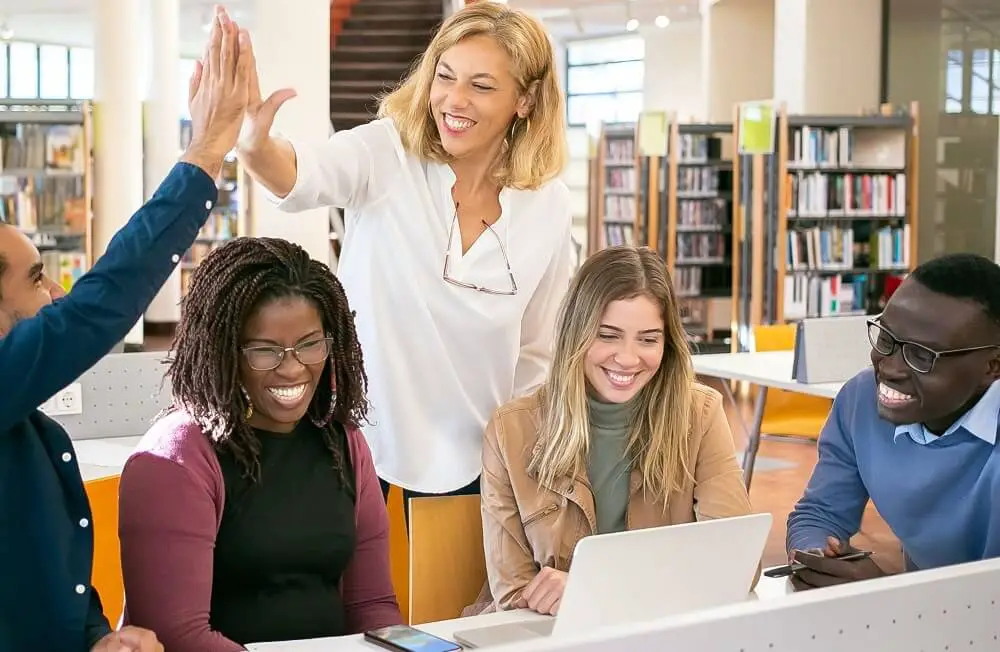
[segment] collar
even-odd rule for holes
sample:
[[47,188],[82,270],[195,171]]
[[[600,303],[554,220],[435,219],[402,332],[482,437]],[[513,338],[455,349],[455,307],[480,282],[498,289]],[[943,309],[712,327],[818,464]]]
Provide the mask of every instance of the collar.
[[917,444],[924,445],[951,434],[961,429],[991,445],[995,445],[997,440],[997,431],[1000,424],[1000,380],[993,383],[987,391],[976,404],[961,417],[943,434],[939,436],[935,435],[929,431],[921,424],[908,424],[897,426],[894,433],[894,441],[898,440],[900,436],[906,435]]

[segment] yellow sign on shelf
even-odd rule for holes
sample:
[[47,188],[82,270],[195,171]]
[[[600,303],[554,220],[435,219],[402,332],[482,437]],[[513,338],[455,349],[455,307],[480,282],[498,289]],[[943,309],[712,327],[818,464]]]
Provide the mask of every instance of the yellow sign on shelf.
[[739,107],[739,139],[738,146],[740,154],[750,155],[757,154],[773,154],[775,147],[776,125],[776,115],[773,102],[767,101],[742,102]]
[[668,126],[667,112],[662,111],[640,112],[638,127],[638,144],[639,156],[646,157],[663,157],[667,155]]

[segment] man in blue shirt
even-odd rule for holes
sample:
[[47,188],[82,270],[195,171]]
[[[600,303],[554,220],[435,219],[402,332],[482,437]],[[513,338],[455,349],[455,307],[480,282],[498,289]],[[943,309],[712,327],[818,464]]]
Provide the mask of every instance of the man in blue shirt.
[[190,147],[153,196],[112,239],[105,254],[66,296],[45,276],[39,253],[25,236],[12,226],[0,225],[0,650],[7,652],[153,652],[162,649],[152,632],[131,626],[114,633],[103,613],[99,595],[90,584],[93,558],[92,517],[71,440],[58,424],[39,412],[36,407],[77,378],[121,340],[140,317],[200,231],[218,195],[215,183],[225,156],[235,145],[245,110],[251,61],[246,35],[227,19],[218,19],[203,62],[199,62],[190,90],[193,136]]
[[986,258],[968,253],[939,257],[918,267],[898,288],[880,316],[869,322],[872,367],[847,382],[838,395],[820,437],[818,461],[804,494],[788,518],[787,546],[790,556],[808,567],[792,576],[797,589],[823,586],[879,576],[883,572],[871,558],[847,562],[836,557],[852,551],[849,540],[857,532],[869,498],[901,542],[908,570],[925,569],[1000,556],[1000,457],[997,453],[998,417],[1000,409],[1000,297],[1000,266]]

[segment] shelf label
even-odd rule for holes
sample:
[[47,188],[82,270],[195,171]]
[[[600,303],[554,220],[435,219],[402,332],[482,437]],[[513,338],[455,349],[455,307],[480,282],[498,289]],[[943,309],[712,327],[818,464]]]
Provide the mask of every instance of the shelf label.
[[667,155],[668,126],[668,119],[665,111],[640,112],[638,127],[638,141],[639,157],[663,157]]
[[773,102],[769,100],[739,103],[739,153],[744,155],[765,154],[773,154],[775,147],[776,125],[776,115]]

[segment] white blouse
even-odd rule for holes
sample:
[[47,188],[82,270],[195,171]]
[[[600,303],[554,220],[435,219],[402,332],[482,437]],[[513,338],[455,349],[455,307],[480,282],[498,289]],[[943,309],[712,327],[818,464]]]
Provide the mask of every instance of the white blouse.
[[297,158],[297,180],[291,192],[276,205],[289,212],[332,206],[345,208],[345,232],[338,273],[353,310],[369,382],[370,424],[362,424],[379,477],[404,488],[424,493],[444,493],[461,488],[480,476],[483,429],[497,407],[538,387],[549,368],[556,316],[571,275],[571,210],[569,192],[561,181],[552,181],[535,191],[501,190],[501,215],[491,231],[487,228],[463,256],[457,223],[450,248],[449,277],[496,291],[509,291],[511,283],[499,240],[504,245],[518,290],[514,296],[489,294],[443,281],[444,255],[455,212],[451,191],[456,178],[448,165],[421,160],[405,152],[392,120],[382,119],[336,134],[321,145],[292,142]]

